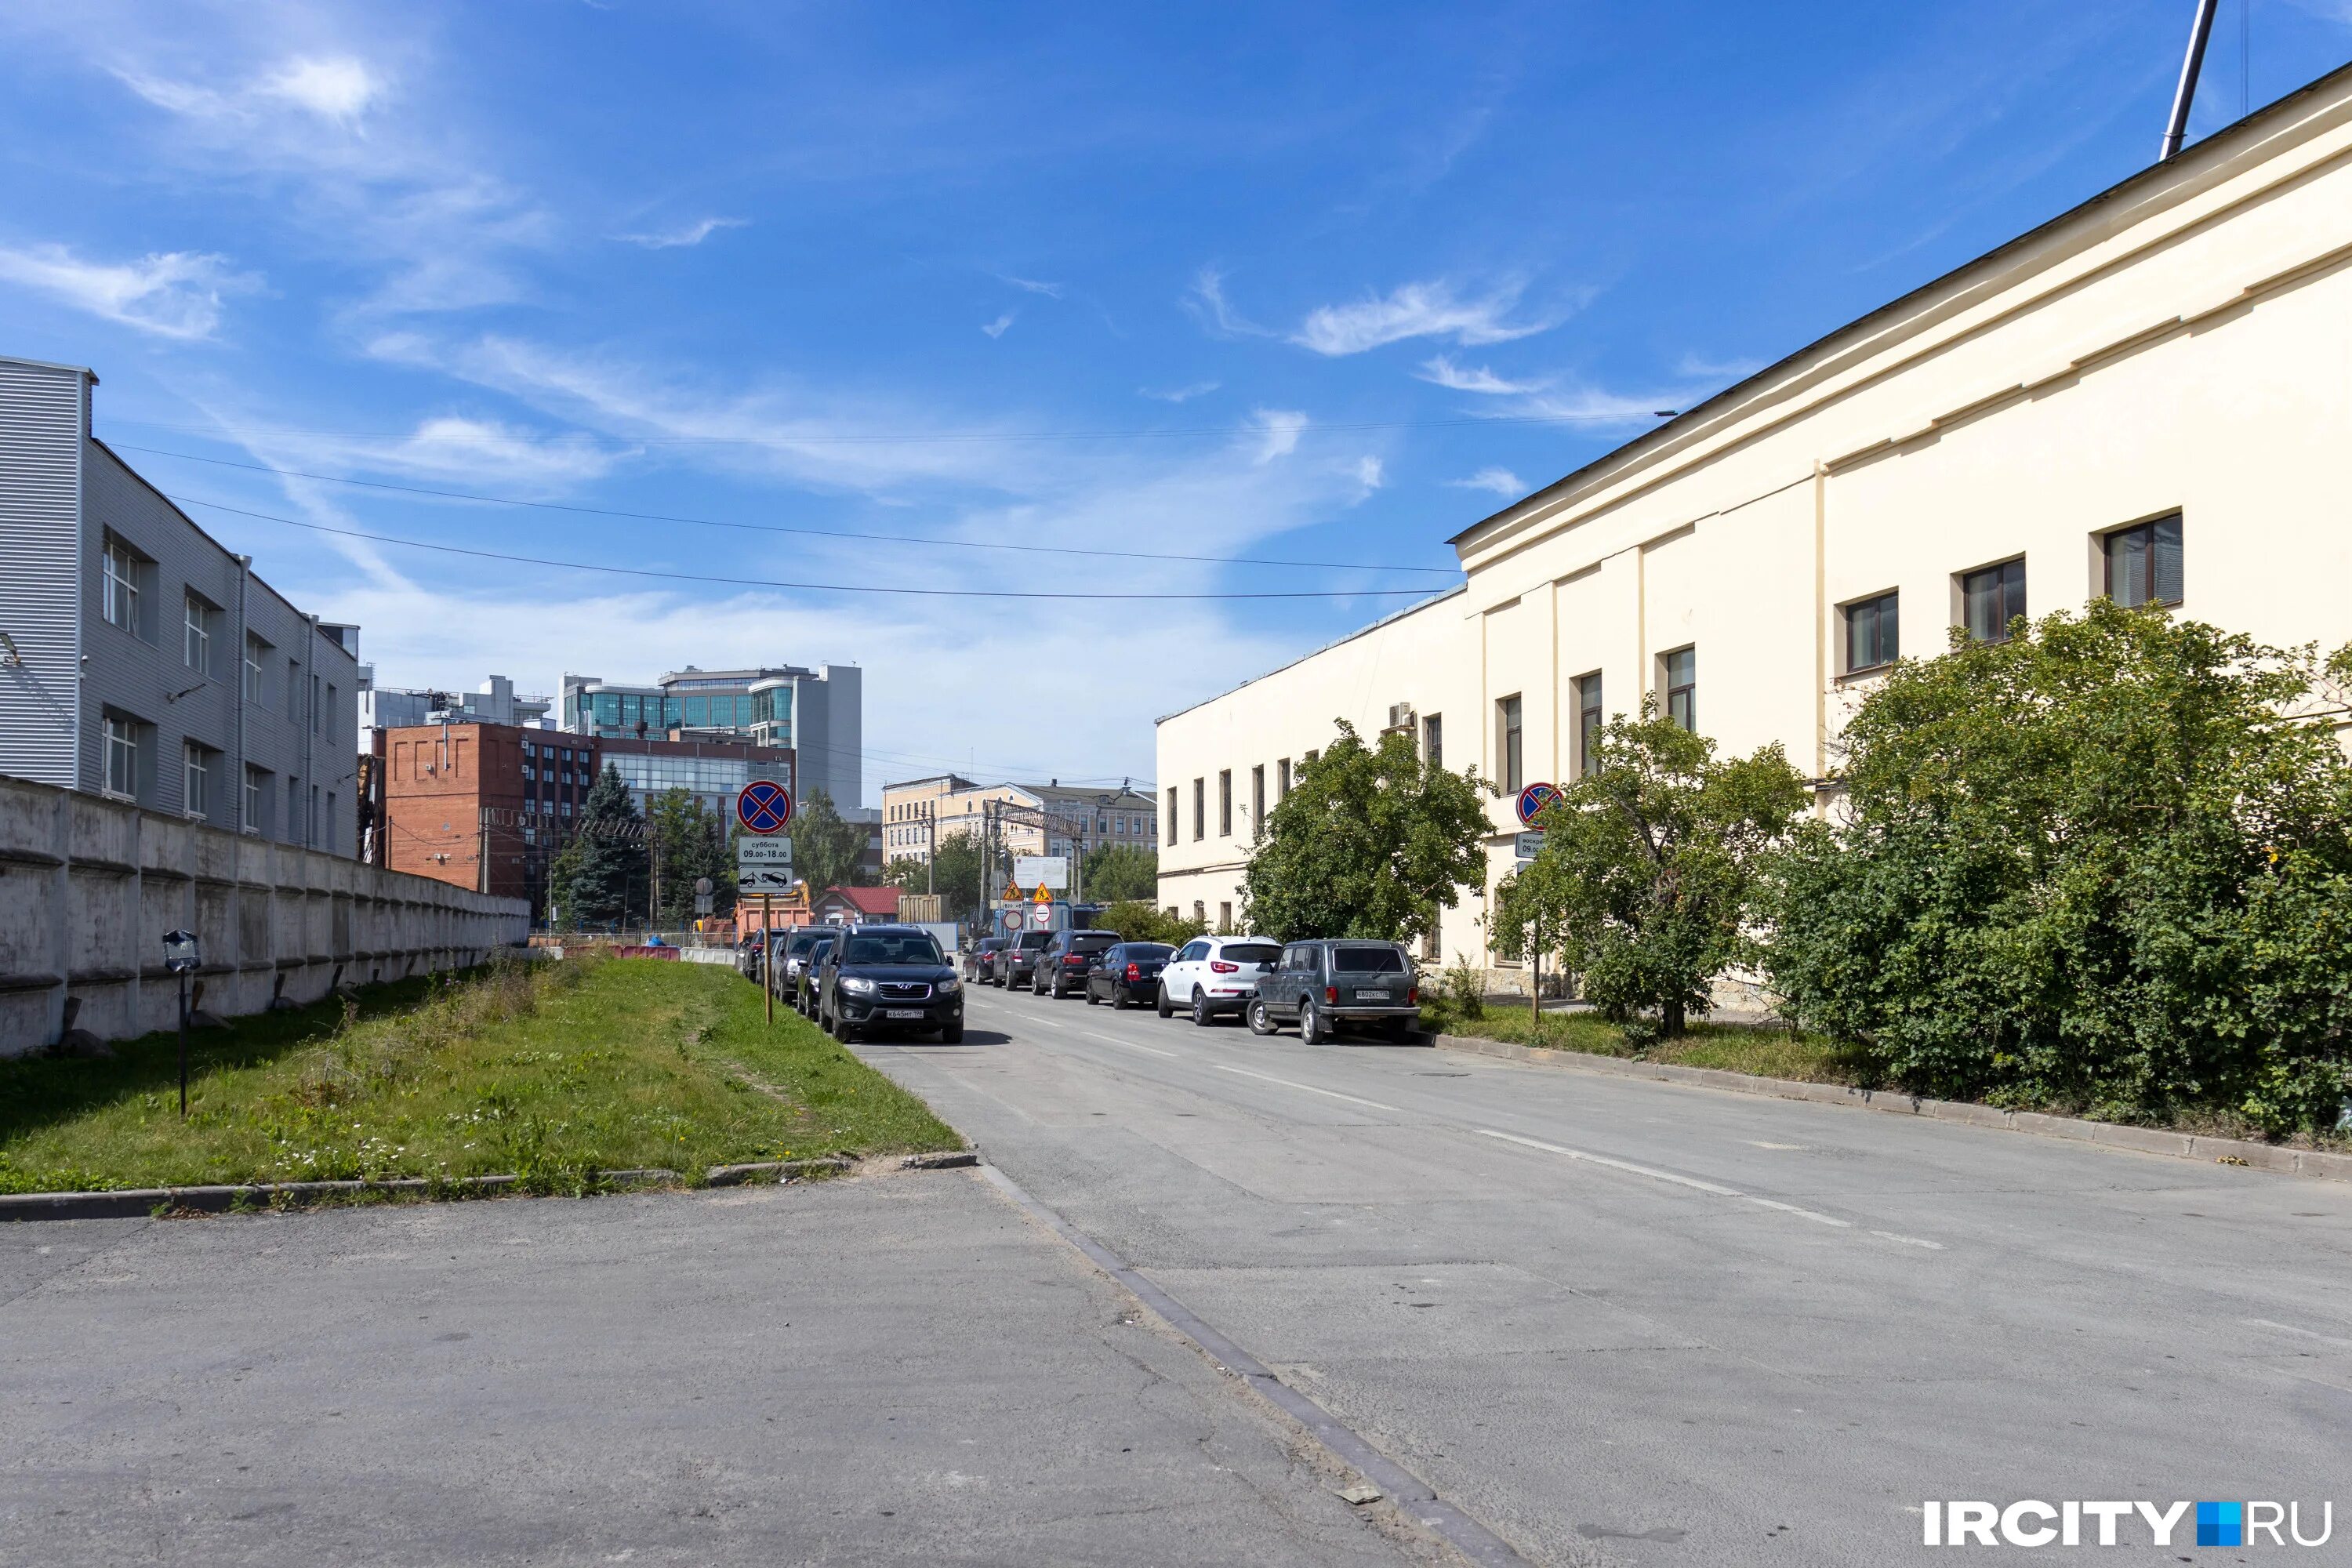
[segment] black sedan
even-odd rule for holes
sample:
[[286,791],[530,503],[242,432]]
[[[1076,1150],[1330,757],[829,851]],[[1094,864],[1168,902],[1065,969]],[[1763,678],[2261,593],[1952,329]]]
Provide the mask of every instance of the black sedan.
[[819,1026],[845,1043],[871,1029],[933,1033],[944,1043],[960,1043],[964,1036],[962,984],[929,933],[917,926],[871,925],[850,929],[826,953],[819,976],[817,1004]]
[[1123,942],[1106,951],[1087,976],[1087,1000],[1090,1005],[1108,999],[1115,1009],[1147,1005],[1157,999],[1160,973],[1175,949],[1166,944],[1141,942]]
[[1011,940],[1004,937],[986,937],[979,940],[961,956],[962,979],[968,984],[989,984],[995,978],[994,972],[1000,955]]

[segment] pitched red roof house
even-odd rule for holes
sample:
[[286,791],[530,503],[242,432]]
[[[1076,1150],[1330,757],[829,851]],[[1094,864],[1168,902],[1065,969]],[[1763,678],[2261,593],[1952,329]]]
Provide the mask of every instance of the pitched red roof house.
[[814,923],[835,924],[894,921],[898,916],[900,889],[893,887],[831,887],[813,901],[812,911]]

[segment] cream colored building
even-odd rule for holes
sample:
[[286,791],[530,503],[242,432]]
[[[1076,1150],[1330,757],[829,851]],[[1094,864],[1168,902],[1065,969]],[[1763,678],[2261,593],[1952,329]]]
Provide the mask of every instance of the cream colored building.
[[[1645,694],[1689,706],[1696,727],[1734,754],[1779,740],[1797,766],[1820,781],[1891,609],[1903,654],[1934,654],[1967,621],[2077,607],[2101,593],[2179,602],[2184,613],[2282,645],[2352,641],[2352,67],[2347,68],[1813,344],[1454,537],[1467,584],[1158,723],[1161,903],[1210,920],[1241,906],[1240,879],[1260,805],[1272,805],[1284,763],[1327,743],[1342,717],[1368,734],[1409,720],[1424,741],[1434,722],[1444,763],[1507,783],[1515,742],[1520,783],[1558,779],[1578,769],[1581,713],[1632,711]],[[1481,888],[1445,913],[1438,948],[1484,963]],[[1488,885],[1512,867],[1513,800],[1495,800]]]
[[1150,796],[1127,789],[1013,784],[983,784],[949,773],[885,784],[883,810],[884,860],[929,858],[934,833],[940,842],[955,835],[982,833],[994,820],[999,850],[1008,856],[1082,855],[1108,845],[1130,845],[1149,850],[1154,843]]

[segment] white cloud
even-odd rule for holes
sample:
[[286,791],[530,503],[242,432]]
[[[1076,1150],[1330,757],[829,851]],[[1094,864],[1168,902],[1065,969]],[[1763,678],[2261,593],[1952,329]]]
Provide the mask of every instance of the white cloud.
[[1191,384],[1183,386],[1167,389],[1138,388],[1138,395],[1151,399],[1180,405],[1218,390],[1222,383],[1213,380]]
[[1426,362],[1416,374],[1419,378],[1453,390],[1487,395],[1523,395],[1541,390],[1546,382],[1511,382],[1498,376],[1485,366],[1471,368],[1457,366],[1447,356],[1438,355]]
[[1465,347],[1511,341],[1540,332],[1558,323],[1551,320],[1513,321],[1506,319],[1517,307],[1521,289],[1508,285],[1477,300],[1457,300],[1450,285],[1442,280],[1404,284],[1386,296],[1369,295],[1350,304],[1320,306],[1310,313],[1289,340],[1316,353],[1333,357],[1349,355],[1396,342],[1417,338],[1445,338]]
[[1375,455],[1365,455],[1358,458],[1355,468],[1355,477],[1366,493],[1379,489],[1384,482],[1384,466],[1381,458]]
[[47,243],[20,249],[0,247],[0,278],[45,292],[95,315],[164,337],[191,341],[211,337],[220,322],[224,293],[247,291],[258,285],[253,275],[230,272],[225,258],[216,255],[183,252],[152,254],[133,262],[104,263],[83,260],[63,247]]
[[668,231],[623,234],[614,237],[618,240],[651,249],[697,247],[718,230],[746,226],[748,220],[726,217],[709,216]]
[[1012,326],[1016,319],[1017,312],[1006,311],[992,321],[982,324],[980,330],[992,339],[999,339]]
[[1527,493],[1527,488],[1517,475],[1500,466],[1489,466],[1465,478],[1445,481],[1450,487],[1486,490],[1506,497],[1516,497]]
[[1295,451],[1308,423],[1307,417],[1303,412],[1259,408],[1253,411],[1252,416],[1260,433],[1254,462],[1264,465]]
[[1213,333],[1221,337],[1265,336],[1265,331],[1236,315],[1226,300],[1223,287],[1223,275],[1213,267],[1202,267],[1181,300],[1184,305]]
[[319,117],[349,125],[357,121],[385,91],[385,84],[358,58],[343,58],[291,59],[256,83],[255,92],[291,103]]
[[1065,295],[1065,285],[1060,283],[1030,279],[1005,274],[993,274],[1006,284],[1029,292],[1058,300]]

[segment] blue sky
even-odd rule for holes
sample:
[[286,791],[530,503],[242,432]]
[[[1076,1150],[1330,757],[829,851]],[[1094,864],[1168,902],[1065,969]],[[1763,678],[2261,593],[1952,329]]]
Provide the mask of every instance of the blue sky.
[[[520,566],[321,534],[199,505],[190,511],[304,606],[355,622],[383,684],[472,686],[492,669],[548,692],[565,670],[636,680],[687,664],[857,662],[866,672],[867,786],[944,767],[1073,780],[1150,775],[1153,720],[1387,612],[1376,591],[1448,584],[1446,536],[1743,374],[2123,178],[2151,160],[2186,36],[2190,0],[1772,6],[1717,4],[1088,8],[532,3],[485,6],[79,4],[0,16],[0,352],[95,366],[101,434],[170,493],[320,525],[514,553],[728,578],[698,584]],[[2352,57],[2352,0],[2224,0],[2193,132],[2204,133]],[[985,589],[1334,593],[1319,600],[1090,603],[864,596],[745,586],[741,579]],[[223,466],[223,461],[525,500],[940,542],[909,544],[626,520],[419,496]],[[1346,563],[1269,566],[1024,554],[976,542]]]

